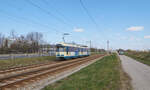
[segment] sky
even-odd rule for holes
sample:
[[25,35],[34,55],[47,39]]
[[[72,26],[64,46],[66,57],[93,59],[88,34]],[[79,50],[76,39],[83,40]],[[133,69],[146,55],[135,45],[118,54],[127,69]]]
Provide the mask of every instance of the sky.
[[[111,49],[116,49],[120,48],[125,49],[135,49],[137,50],[150,49],[150,4],[149,6],[150,0],[82,0],[84,8],[79,0],[0,0],[0,32],[6,36],[8,36],[12,30],[16,32],[17,35],[22,35],[26,34],[30,32],[41,32],[44,36],[44,40],[48,43],[54,44],[62,42],[63,33],[69,33],[70,35],[65,36],[66,42],[73,42],[81,44],[89,45],[89,42],[91,39],[93,47],[102,48],[106,48],[106,43],[109,39]],[[86,8],[85,11],[84,7]]]

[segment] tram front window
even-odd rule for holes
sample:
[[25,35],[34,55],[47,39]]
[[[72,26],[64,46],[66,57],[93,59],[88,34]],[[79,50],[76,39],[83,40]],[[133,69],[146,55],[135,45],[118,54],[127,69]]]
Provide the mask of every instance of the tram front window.
[[57,47],[57,52],[64,52],[64,48],[62,47]]

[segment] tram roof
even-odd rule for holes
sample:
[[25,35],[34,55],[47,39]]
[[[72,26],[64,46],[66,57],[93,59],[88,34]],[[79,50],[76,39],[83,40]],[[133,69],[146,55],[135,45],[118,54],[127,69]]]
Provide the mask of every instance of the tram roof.
[[65,43],[61,42],[63,43],[59,43],[55,46],[67,46],[74,47],[87,48],[89,46],[83,45],[72,43]]

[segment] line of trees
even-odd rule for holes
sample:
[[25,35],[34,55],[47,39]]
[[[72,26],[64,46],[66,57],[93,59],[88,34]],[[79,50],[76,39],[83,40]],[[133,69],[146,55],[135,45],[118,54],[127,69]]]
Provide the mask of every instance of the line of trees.
[[[43,34],[38,32],[31,32],[25,35],[18,35],[14,32],[16,31],[11,31],[9,36],[6,37],[6,36],[1,33],[0,34],[0,54],[4,54],[19,53],[41,53],[46,52],[46,53],[50,51],[50,49],[51,45],[49,44],[43,44],[44,40],[43,39]],[[106,52],[104,51],[106,50],[102,49],[91,48],[91,52]]]
[[34,53],[39,52],[40,46],[40,45],[43,41],[43,34],[38,32],[31,32],[26,35],[19,35],[18,37],[14,31],[11,31],[10,36],[6,37],[1,33],[0,34],[0,54],[4,54],[17,53]]
[[103,49],[91,48],[91,50],[90,48],[91,52],[98,52],[105,53],[106,51],[107,50]]

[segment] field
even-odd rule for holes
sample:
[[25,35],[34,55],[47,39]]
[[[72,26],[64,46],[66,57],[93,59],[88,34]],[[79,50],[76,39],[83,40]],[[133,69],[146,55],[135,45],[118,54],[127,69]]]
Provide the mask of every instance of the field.
[[145,64],[150,65],[150,52],[138,51],[128,51],[124,54],[135,59],[140,62]]
[[120,64],[120,61],[116,55],[110,55],[112,56],[107,56],[100,60],[79,71],[80,72],[75,73],[68,77],[50,85],[46,86],[43,90],[130,90],[130,81],[128,76],[124,73]]
[[0,60],[0,70],[1,70],[14,67],[24,66],[36,64],[42,63],[46,63],[52,60],[55,60],[56,59],[55,56],[43,56],[41,57],[24,58],[18,58],[14,59],[10,60],[12,59],[8,60]]

